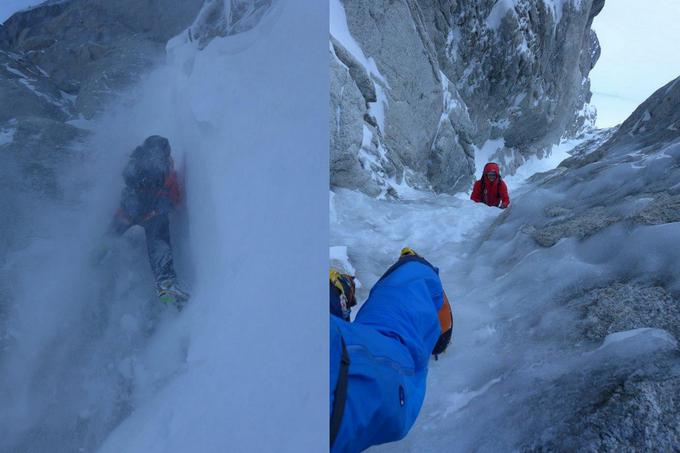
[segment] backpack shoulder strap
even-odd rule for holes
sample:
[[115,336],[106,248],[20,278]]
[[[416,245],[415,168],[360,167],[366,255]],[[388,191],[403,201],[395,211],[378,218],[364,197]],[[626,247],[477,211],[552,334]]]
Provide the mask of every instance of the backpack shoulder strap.
[[487,203],[486,187],[485,182],[484,175],[482,175],[480,187],[481,192],[482,196],[482,201],[485,203]]
[[347,394],[348,378],[348,374],[350,362],[349,355],[347,351],[346,345],[342,336],[340,336],[342,348],[342,354],[338,380],[334,392],[334,399],[330,422],[330,446],[332,447],[338,434],[344,412]]

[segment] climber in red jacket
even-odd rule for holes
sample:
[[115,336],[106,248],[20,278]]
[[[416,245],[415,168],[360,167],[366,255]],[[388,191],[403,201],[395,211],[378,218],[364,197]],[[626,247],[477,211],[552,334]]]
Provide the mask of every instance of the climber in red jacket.
[[503,209],[507,208],[510,204],[507,185],[501,178],[499,167],[496,163],[488,162],[484,168],[482,178],[474,183],[473,190],[470,199],[478,203],[482,202],[490,206],[494,206]]
[[109,237],[122,236],[131,226],[140,225],[145,229],[147,249],[150,263],[156,282],[159,299],[166,304],[174,304],[179,310],[190,297],[180,286],[175,271],[170,236],[169,214],[179,203],[182,190],[174,167],[169,141],[164,137],[155,135],[149,137],[133,151],[123,172],[125,187],[122,192],[120,206],[109,228]]

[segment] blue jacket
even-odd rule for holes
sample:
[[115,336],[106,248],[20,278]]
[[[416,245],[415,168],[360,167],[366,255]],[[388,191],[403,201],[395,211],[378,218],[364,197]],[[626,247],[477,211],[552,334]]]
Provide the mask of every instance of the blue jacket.
[[334,394],[340,373],[343,339],[350,360],[344,411],[337,436],[331,448],[331,452],[357,452],[377,444],[399,440],[407,434],[417,417],[424,400],[429,357],[440,334],[440,326],[437,314],[443,302],[443,290],[437,271],[424,260],[417,257],[408,257],[401,260],[373,287],[367,300],[351,324],[335,316],[330,316],[330,407],[333,412]]

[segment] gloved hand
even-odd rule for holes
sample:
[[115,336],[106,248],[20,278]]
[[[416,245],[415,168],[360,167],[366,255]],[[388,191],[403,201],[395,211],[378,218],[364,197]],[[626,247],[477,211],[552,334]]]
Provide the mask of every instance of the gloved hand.
[[414,256],[421,257],[421,258],[423,257],[409,247],[405,247],[401,249],[400,254],[400,258],[406,256]]
[[[447,347],[451,343],[453,324],[453,319],[451,307],[446,293],[444,291],[442,305],[438,313],[438,320],[439,318],[441,332],[437,342],[434,347],[432,353],[437,361],[439,355],[446,351]],[[424,259],[422,256],[409,247],[404,247],[400,253],[400,259],[409,256],[415,256]],[[502,209],[506,209],[507,205],[503,205]]]
[[500,209],[504,209],[508,208],[508,205],[503,203],[499,206]]
[[435,357],[436,361],[439,355],[445,352],[451,342],[453,325],[453,319],[451,307],[446,293],[444,291],[443,298],[443,303],[438,313],[438,317],[440,324],[441,334],[432,352]]
[[335,269],[330,269],[329,274],[329,279],[332,291],[331,304],[331,312],[347,321],[350,319],[351,308],[357,304],[355,296],[356,287],[354,277],[348,274],[344,274]]

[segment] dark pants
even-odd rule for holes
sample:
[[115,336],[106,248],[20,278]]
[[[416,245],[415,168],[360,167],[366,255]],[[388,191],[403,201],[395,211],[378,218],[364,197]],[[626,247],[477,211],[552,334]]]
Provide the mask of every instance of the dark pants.
[[157,285],[164,280],[171,280],[176,281],[176,274],[174,269],[172,249],[170,243],[169,220],[167,215],[157,215],[141,223],[141,226],[145,229],[147,248],[150,263],[155,279]]

